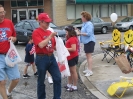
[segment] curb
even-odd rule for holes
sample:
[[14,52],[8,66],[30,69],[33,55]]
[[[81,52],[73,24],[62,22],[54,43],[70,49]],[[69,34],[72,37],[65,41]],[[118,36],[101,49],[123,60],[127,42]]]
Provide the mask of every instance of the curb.
[[[82,62],[79,68],[79,76],[81,80],[88,90],[94,95],[98,98],[101,99],[108,99],[105,95],[98,90],[91,82],[89,79],[90,78],[85,77],[82,71],[85,69],[87,62],[87,60],[83,61],[85,62]],[[93,55],[92,58],[96,57],[98,54],[97,55]]]

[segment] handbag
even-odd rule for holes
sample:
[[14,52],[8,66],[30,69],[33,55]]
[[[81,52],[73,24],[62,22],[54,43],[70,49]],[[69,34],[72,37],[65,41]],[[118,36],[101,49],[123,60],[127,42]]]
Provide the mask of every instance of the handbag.
[[131,69],[130,64],[127,58],[124,54],[119,55],[121,56],[115,57],[115,59],[116,63],[121,70],[122,72],[126,74],[131,72]]
[[22,60],[19,54],[18,53],[16,48],[12,41],[10,39],[10,47],[6,55],[5,60],[6,64],[10,67],[14,67],[15,63],[16,65],[17,63],[22,61]]

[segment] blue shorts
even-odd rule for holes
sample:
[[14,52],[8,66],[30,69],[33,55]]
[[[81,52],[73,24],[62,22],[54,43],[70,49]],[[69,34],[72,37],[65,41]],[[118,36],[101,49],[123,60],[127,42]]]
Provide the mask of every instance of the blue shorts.
[[11,80],[17,79],[20,78],[20,74],[17,63],[14,67],[10,67],[6,65],[5,60],[5,56],[7,55],[1,54],[0,55],[0,81],[6,80],[6,76],[7,77]]
[[84,49],[85,53],[93,53],[94,52],[95,42],[91,41],[86,44],[84,44]]

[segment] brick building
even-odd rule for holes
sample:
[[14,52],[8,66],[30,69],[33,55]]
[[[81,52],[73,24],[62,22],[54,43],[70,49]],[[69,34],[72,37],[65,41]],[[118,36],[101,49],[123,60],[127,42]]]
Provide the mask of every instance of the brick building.
[[41,11],[42,12],[47,12],[53,20],[54,23],[59,26],[71,23],[74,20],[81,17],[80,14],[81,11],[85,10],[91,13],[93,17],[100,17],[104,20],[107,21],[111,21],[110,18],[110,14],[115,12],[119,16],[118,20],[119,20],[126,16],[132,16],[133,14],[132,9],[133,11],[133,4],[132,6],[133,0],[4,0],[0,0],[0,5],[1,3],[4,7],[6,11],[6,17],[10,19],[15,23],[21,20],[26,19],[35,19]]

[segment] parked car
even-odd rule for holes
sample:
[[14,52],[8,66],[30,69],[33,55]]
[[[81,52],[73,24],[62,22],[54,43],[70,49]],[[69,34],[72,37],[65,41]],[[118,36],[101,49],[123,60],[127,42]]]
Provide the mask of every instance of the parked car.
[[[91,22],[93,23],[94,27],[94,31],[96,32],[100,32],[104,34],[108,33],[107,32],[107,30],[111,30],[112,28],[113,27],[111,22],[104,22],[101,18],[95,17],[96,18],[92,18]],[[75,27],[79,28],[80,30],[82,26],[82,22],[81,18],[76,19],[73,23],[72,21],[71,25],[73,25]]]
[[[28,36],[32,35],[33,30],[39,27],[39,23],[35,20],[23,20],[19,22],[15,25],[16,35],[17,33],[17,42],[16,40],[15,44],[18,44],[18,42],[26,42],[27,44],[28,40]],[[61,29],[54,24],[52,23],[50,23],[50,27],[54,29],[54,31],[58,33],[59,37],[60,37],[64,40],[62,41],[65,41],[65,34],[66,36],[65,30]]]
[[133,30],[133,16],[129,17],[126,17],[119,22],[118,22],[114,25],[114,29],[115,28],[121,31],[125,31],[131,29]]

